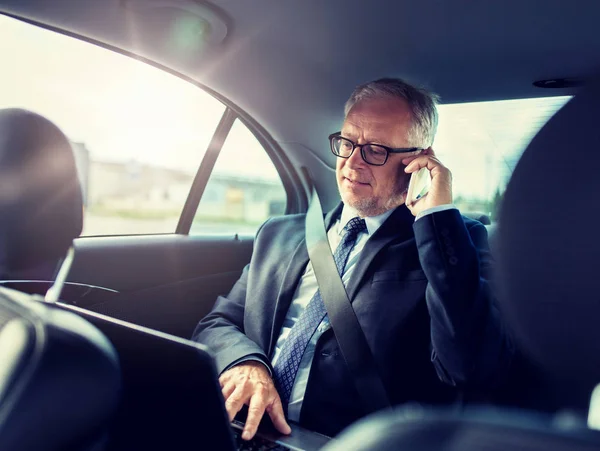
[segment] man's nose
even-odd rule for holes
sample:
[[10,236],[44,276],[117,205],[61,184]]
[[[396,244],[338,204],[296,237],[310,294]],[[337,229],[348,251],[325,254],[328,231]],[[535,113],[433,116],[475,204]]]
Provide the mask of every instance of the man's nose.
[[354,150],[351,155],[347,160],[347,164],[352,167],[357,167],[366,165],[366,162],[363,160],[361,152],[361,147],[356,146]]

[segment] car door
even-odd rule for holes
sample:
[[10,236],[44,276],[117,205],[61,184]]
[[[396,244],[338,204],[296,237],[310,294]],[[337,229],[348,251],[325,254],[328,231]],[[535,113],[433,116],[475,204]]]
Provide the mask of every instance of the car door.
[[0,15],[0,39],[19,52],[3,52],[4,67],[10,68],[3,75],[4,83],[28,88],[11,90],[0,102],[0,107],[18,106],[36,111],[54,121],[72,141],[83,191],[85,208],[83,234],[75,243],[75,257],[64,295],[65,301],[121,319],[184,337],[191,336],[195,324],[210,310],[218,295],[226,294],[250,259],[255,231],[268,217],[296,211],[306,205],[302,187],[289,162],[268,134],[234,105],[177,74],[84,41]]
[[[270,216],[283,213],[297,202],[288,192],[293,193],[292,176],[288,178],[288,188],[286,192],[277,171],[265,174],[264,167],[272,162],[256,138],[232,110],[227,109],[196,175],[174,233],[160,234],[82,237],[75,242],[76,256],[69,281],[93,286],[108,287],[119,293],[82,298],[80,306],[121,319],[184,337],[189,337],[199,319],[208,312],[219,295],[226,294],[239,277],[244,266],[250,261],[254,233],[261,223]],[[262,173],[252,177],[232,175],[229,166],[232,160],[239,157],[240,145],[248,153],[249,165],[263,165]],[[224,139],[219,135],[226,130],[228,135]]]

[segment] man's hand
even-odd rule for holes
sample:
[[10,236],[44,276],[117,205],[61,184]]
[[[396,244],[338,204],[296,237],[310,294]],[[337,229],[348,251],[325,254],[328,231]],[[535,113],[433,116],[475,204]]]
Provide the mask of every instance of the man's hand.
[[277,430],[284,434],[291,434],[291,429],[285,418],[280,398],[267,369],[262,363],[254,361],[248,361],[233,367],[223,373],[219,379],[225,401],[225,406],[231,422],[245,404],[249,406],[247,419],[242,435],[243,440],[250,440],[255,434],[265,411],[269,414],[273,424]]
[[429,170],[431,178],[431,186],[427,195],[413,203],[406,205],[415,217],[423,210],[437,206],[453,203],[452,190],[452,176],[450,170],[443,165],[437,158],[434,153],[432,148],[430,147],[417,157],[411,157],[403,159],[402,163],[406,165],[405,172],[411,174],[425,167]]

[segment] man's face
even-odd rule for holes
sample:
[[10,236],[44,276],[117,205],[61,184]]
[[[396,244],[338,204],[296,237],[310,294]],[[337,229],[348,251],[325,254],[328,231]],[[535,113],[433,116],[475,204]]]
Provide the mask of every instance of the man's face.
[[[357,210],[361,217],[375,216],[404,203],[410,175],[405,173],[402,159],[419,153],[405,154],[390,153],[387,162],[382,166],[368,165],[362,158],[360,150],[356,148],[350,158],[337,158],[336,177],[341,197],[344,203]],[[394,148],[414,147],[408,140],[412,117],[407,103],[401,99],[371,99],[361,101],[355,104],[346,117],[341,132],[342,136],[347,138],[358,144],[370,143],[383,145]]]

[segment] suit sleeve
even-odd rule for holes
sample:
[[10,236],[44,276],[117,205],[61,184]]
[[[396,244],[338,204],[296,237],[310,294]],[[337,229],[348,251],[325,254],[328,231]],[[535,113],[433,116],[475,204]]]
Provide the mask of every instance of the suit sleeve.
[[487,238],[487,230],[480,222],[463,219],[458,210],[447,210],[428,215],[415,222],[414,227],[420,261],[427,278],[426,300],[431,319],[432,361],[440,378],[451,385],[475,388],[493,388],[503,381],[510,366],[514,350],[509,334],[501,319],[490,289],[490,276],[492,261]]
[[213,352],[218,373],[220,374],[232,366],[247,360],[258,360],[265,364],[270,371],[272,370],[268,358],[260,346],[245,335],[244,328],[244,318],[246,299],[246,294],[250,265],[246,265],[240,278],[235,284],[227,296],[219,296],[211,312],[199,322],[191,339],[207,346]]

